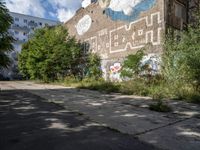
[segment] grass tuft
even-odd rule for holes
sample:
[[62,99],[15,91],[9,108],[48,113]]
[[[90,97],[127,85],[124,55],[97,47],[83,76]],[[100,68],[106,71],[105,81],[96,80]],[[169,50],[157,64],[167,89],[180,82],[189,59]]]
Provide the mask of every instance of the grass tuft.
[[162,100],[157,100],[159,101],[155,104],[151,104],[149,107],[149,109],[154,111],[161,112],[170,112],[172,109],[166,104],[164,104]]

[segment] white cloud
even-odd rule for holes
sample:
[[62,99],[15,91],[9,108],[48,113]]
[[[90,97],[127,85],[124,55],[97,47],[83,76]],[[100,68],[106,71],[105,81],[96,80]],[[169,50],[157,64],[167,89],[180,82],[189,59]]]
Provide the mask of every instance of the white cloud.
[[81,4],[82,0],[48,0],[49,3],[55,8],[55,7],[59,8],[63,7],[64,8],[71,9],[75,10],[81,7]]
[[[81,6],[82,0],[41,0],[5,0],[6,4],[6,5],[11,12],[15,12],[19,13],[26,14],[30,15],[44,18],[48,16],[44,16],[47,14],[52,17],[54,18],[58,18],[59,21],[64,22],[68,21],[71,17],[73,17],[75,13]],[[55,10],[44,10],[51,8],[48,6],[50,6]]]
[[83,6],[84,8],[91,4],[91,0],[83,0],[82,4],[82,8]]
[[115,11],[123,11],[126,15],[130,15],[131,14],[133,10],[132,8],[136,6],[136,5],[142,1],[143,0],[111,0],[110,3],[109,8],[110,8]]
[[6,4],[6,5],[11,12],[15,12],[25,14],[31,15],[39,17],[44,17],[45,15],[45,10],[42,6],[40,0],[5,0]]
[[72,17],[73,17],[77,9],[78,9],[82,6],[81,5],[82,0],[48,0],[48,1],[56,11],[57,18],[62,22],[66,22],[67,21]]
[[75,12],[71,12],[70,10],[62,9],[58,9],[57,12],[57,16],[58,18],[61,22],[65,22],[74,16]]

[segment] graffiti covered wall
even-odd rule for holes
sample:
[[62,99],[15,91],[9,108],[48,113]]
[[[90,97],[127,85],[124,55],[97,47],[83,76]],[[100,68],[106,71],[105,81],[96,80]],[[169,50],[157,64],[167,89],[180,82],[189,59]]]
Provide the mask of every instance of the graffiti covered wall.
[[106,0],[100,0],[100,6],[105,9],[106,16],[107,14],[111,19],[115,21],[119,20],[126,21],[135,21],[143,11],[147,11],[155,5],[156,1],[157,0]]
[[143,48],[146,44],[151,43],[152,45],[151,49],[148,49],[148,53],[161,53],[162,49],[161,45],[162,37],[162,33],[164,30],[164,0],[98,0],[100,2],[94,3],[83,9],[78,10],[75,16],[69,21],[65,24],[68,29],[70,34],[76,36],[76,38],[85,43],[85,51],[88,52],[98,53],[101,57],[104,65],[103,68],[105,68],[108,78],[110,75],[110,67],[116,62],[121,63],[118,59],[122,60],[128,55],[134,53],[139,49]]
[[111,66],[110,67],[110,73],[109,77],[112,82],[119,81],[121,80],[120,73],[120,72],[122,68],[121,63],[117,62],[116,62]]

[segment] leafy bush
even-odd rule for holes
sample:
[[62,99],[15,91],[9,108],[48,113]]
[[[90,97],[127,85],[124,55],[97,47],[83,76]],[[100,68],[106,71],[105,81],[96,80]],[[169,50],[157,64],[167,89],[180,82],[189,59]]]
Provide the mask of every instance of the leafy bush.
[[168,35],[165,42],[164,49],[163,61],[162,74],[164,77],[165,81],[169,86],[170,84],[171,89],[170,89],[174,96],[179,99],[192,99],[193,95],[197,98],[200,92],[200,75],[199,77],[200,71],[200,42],[199,44],[200,36],[200,26],[196,27],[189,27],[187,31],[182,31],[184,32],[179,33],[180,38],[178,42],[177,41],[172,34]]
[[19,68],[21,72],[24,76],[29,77],[32,79],[39,79],[47,82],[49,81],[53,81],[58,79],[63,78],[68,75],[78,74],[81,71],[78,67],[81,62],[80,59],[82,58],[80,42],[79,44],[74,38],[69,36],[67,31],[64,27],[60,26],[55,27],[44,27],[46,28],[36,30],[32,38],[28,42],[23,45],[21,54],[19,56]]
[[87,72],[86,77],[89,78],[93,78],[98,80],[99,79],[102,77],[101,65],[101,61],[100,57],[96,54],[89,54],[87,58],[87,63],[86,61],[87,65],[86,67]]
[[121,73],[121,77],[124,78],[133,78],[138,76],[141,70],[141,66],[140,68],[142,57],[143,59],[144,53],[142,49],[138,51],[136,52],[138,53],[134,54],[128,55],[125,60],[122,67]]
[[44,27],[46,28],[36,30],[32,38],[26,43],[23,46],[21,54],[19,56],[19,68],[23,76],[36,80],[37,79],[47,82],[52,81],[61,80],[66,82],[66,78],[64,78],[69,76],[69,78],[73,77],[78,78],[75,80],[82,80],[84,76],[88,76],[88,77],[97,79],[101,77],[100,59],[97,55],[93,54],[89,54],[86,56],[84,56],[81,43],[77,42],[74,37],[70,37],[67,30],[62,26],[58,26],[54,27]]

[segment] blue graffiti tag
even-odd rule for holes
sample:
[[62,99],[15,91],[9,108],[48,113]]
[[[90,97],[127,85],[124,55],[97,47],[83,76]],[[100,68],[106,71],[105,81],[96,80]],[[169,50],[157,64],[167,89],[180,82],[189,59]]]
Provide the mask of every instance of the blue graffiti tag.
[[141,12],[146,11],[153,7],[156,3],[156,0],[143,0],[134,7],[131,9],[133,10],[131,14],[129,15],[124,14],[124,12],[122,11],[115,11],[110,8],[106,8],[105,10],[105,14],[110,17],[113,21],[119,21],[117,20],[129,22],[134,21],[136,20],[141,13]]

